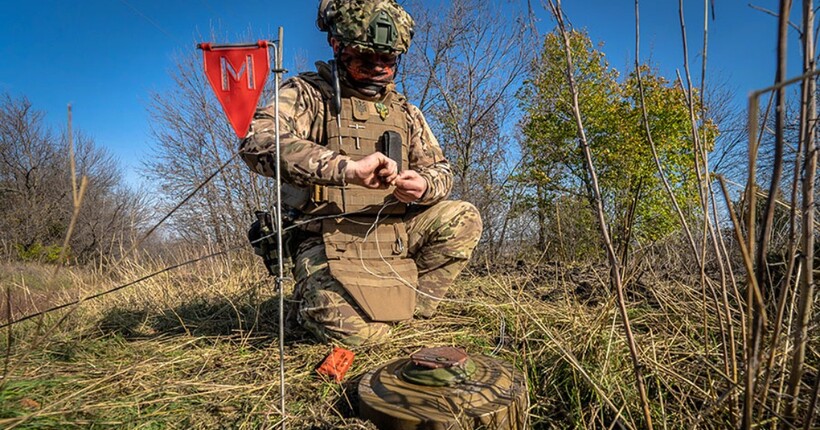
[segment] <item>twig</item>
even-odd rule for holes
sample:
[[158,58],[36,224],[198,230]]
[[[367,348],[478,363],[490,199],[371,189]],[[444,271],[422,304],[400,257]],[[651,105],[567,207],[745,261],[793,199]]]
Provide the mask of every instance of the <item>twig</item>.
[[[684,16],[683,0],[679,0],[678,10],[682,41],[684,69],[686,80],[686,98],[689,115],[695,160],[695,172],[697,176],[701,207],[704,215],[701,247],[699,251],[693,247],[693,251],[699,263],[699,281],[701,285],[703,312],[704,347],[708,349],[709,329],[706,312],[707,288],[711,294],[717,312],[724,364],[724,372],[728,374],[730,370],[730,358],[736,374],[736,366],[734,358],[734,336],[726,296],[726,279],[718,239],[710,218],[710,197],[714,198],[710,183],[708,152],[705,147],[706,134],[705,127],[699,127],[696,114],[695,99],[688,57],[688,40]],[[725,320],[721,315],[718,294],[706,274],[707,247],[710,242],[721,269],[721,283],[724,300]],[[704,37],[702,54],[703,60],[701,70],[700,118],[702,122],[706,116],[705,101],[706,64],[708,43],[708,0],[704,0]],[[730,411],[734,420],[734,411],[733,402],[730,402]],[[678,74],[682,89],[684,84]],[[730,325],[728,336],[726,325]],[[701,139],[700,132],[705,134]]]
[[[756,272],[757,282],[761,289],[766,290],[768,283],[766,256],[770,239],[774,217],[776,196],[779,190],[778,184],[782,174],[785,122],[785,87],[779,87],[776,93],[775,138],[775,154],[772,178],[770,185],[763,226],[760,231],[756,259]],[[787,32],[786,23],[788,19],[791,6],[791,0],[781,0],[778,52],[778,64],[775,82],[779,83],[785,80],[786,68],[786,58]],[[765,310],[762,310],[763,322],[765,326]],[[755,207],[750,207],[751,214],[755,212]],[[749,230],[749,237],[752,238],[752,230]]]
[[81,182],[79,191],[77,193],[78,200],[75,201],[71,220],[58,258],[58,263],[55,269],[54,275],[56,276],[61,266],[62,266],[66,251],[69,245],[69,242],[74,230],[80,211],[83,198],[87,188],[88,182],[87,177],[83,175]]
[[572,96],[572,107],[580,145],[581,145],[584,155],[586,167],[590,179],[592,191],[592,198],[596,211],[601,235],[605,245],[610,265],[610,280],[614,285],[632,361],[637,385],[640,396],[646,427],[651,430],[653,429],[651,412],[646,390],[640,358],[631,328],[630,322],[626,307],[620,265],[611,240],[603,206],[601,194],[590,148],[585,133],[579,105],[579,96],[574,77],[574,68],[569,37],[564,21],[563,12],[559,3],[557,7],[553,0],[548,0],[550,9],[558,24],[558,28],[563,38],[566,64],[566,71],[570,92]]
[[[678,5],[679,19],[681,31],[684,72],[686,77],[686,99],[689,116],[695,161],[694,166],[698,184],[698,192],[700,199],[701,208],[704,214],[709,214],[709,207],[708,154],[700,137],[698,123],[695,112],[695,98],[691,76],[688,53],[688,40],[684,16],[683,0],[679,0]],[[717,304],[717,295],[711,283],[707,282],[706,269],[706,254],[708,239],[714,237],[709,216],[704,216],[703,221],[702,238],[700,250],[694,250],[698,257],[699,269],[699,281],[702,293],[703,331],[704,347],[708,349],[708,316],[706,312],[707,286],[711,292],[713,299]],[[720,332],[724,345],[726,336],[721,318],[720,323]],[[701,99],[700,108],[703,113],[703,93]],[[678,73],[678,79],[682,81]]]
[[[9,366],[11,355],[11,348],[13,336],[12,328],[10,325],[7,329],[7,342],[4,360],[4,365],[2,382],[0,382],[0,392],[2,392],[8,380]],[[6,285],[6,298],[7,302],[6,317],[7,321],[11,321],[12,313],[12,300],[10,286]]]
[[640,33],[639,8],[639,0],[635,0],[636,42],[636,50],[635,67],[639,90],[640,101],[643,123],[649,145],[659,174],[677,215],[686,234],[687,240],[700,266],[701,261],[701,256],[698,254],[694,239],[688,224],[661,164],[649,124],[649,119],[645,101],[645,94],[642,75],[639,60]]
[[[764,13],[774,17],[778,17],[777,13],[759,6],[749,3],[748,6],[753,9]],[[803,30],[798,26],[790,21],[789,20],[788,25],[790,26],[799,33],[802,38]]]
[[[757,299],[762,301],[756,279],[753,275],[754,269],[749,251],[743,239],[741,231],[740,223],[731,207],[731,201],[725,181],[722,175],[717,175],[721,186],[728,210],[731,216],[737,242],[742,254],[742,258],[747,272],[747,276],[750,283],[747,287],[749,291],[747,299],[749,303],[748,306],[752,306],[751,301]],[[751,416],[746,416],[752,411],[752,406],[746,403],[744,407],[744,420],[751,420]],[[748,388],[748,375],[752,372],[747,368],[747,390]],[[753,353],[748,354],[748,360],[752,360]],[[749,396],[744,400],[749,402]],[[751,396],[751,402],[755,398]]]
[[67,109],[68,111],[68,126],[67,126],[69,150],[69,160],[71,180],[71,187],[73,208],[72,217],[62,246],[57,261],[58,263],[55,268],[54,276],[57,275],[63,263],[67,248],[79,215],[83,198],[87,187],[87,177],[83,175],[79,189],[77,189],[76,178],[76,163],[74,149],[72,123],[72,116],[71,105],[69,104]]
[[[789,242],[788,265],[781,289],[777,301],[777,312],[767,365],[767,373],[762,394],[765,405],[773,370],[775,354],[783,326],[783,320],[788,294],[791,288],[796,262],[799,270],[796,254],[798,247],[797,231],[798,201],[798,185],[800,180],[802,153],[807,142],[813,141],[816,133],[813,125],[816,108],[816,98],[814,94],[816,84],[814,79],[804,79],[801,85],[800,135],[795,156],[792,181],[791,204],[789,208]],[[814,16],[810,2],[803,1],[803,25],[805,30],[801,35],[803,46],[803,74],[813,71],[815,62],[814,55],[815,48],[814,43],[813,26]]]
[[[715,231],[721,229],[716,221],[714,227],[707,215],[705,221],[707,226],[715,257],[719,265],[721,293],[725,323],[720,314],[720,307],[716,296],[714,300],[718,313],[724,358],[724,371],[733,377],[732,382],[737,383],[736,342],[728,298],[726,270],[724,256],[721,251],[720,234]],[[704,21],[702,57],[700,103],[700,116],[702,120],[707,116],[705,104],[706,94],[709,24],[710,4],[713,21],[715,16],[714,5],[714,0],[704,0]],[[707,203],[711,202],[714,220],[718,220],[715,195],[711,185],[712,181],[708,180],[705,186],[708,198]],[[733,392],[729,404],[729,412],[735,427],[737,427],[736,404]],[[705,172],[710,172],[708,154],[704,147],[701,148]],[[700,142],[706,141],[705,128],[702,128],[704,135]],[[709,208],[704,206],[704,213],[709,214]],[[725,261],[729,261],[727,255]],[[704,261],[706,256],[704,251]]]
[[72,201],[75,205],[78,200],[78,196],[76,178],[76,166],[73,139],[72,109],[70,104],[67,105],[67,136],[69,147],[69,160],[71,180]]

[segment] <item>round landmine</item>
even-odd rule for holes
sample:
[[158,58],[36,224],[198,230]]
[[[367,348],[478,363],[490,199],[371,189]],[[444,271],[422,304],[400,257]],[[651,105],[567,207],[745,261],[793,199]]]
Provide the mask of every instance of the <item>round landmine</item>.
[[461,349],[446,347],[423,349],[410,357],[394,360],[365,374],[359,383],[360,417],[370,420],[381,430],[522,430],[526,428],[527,393],[524,375],[515,370],[511,364],[486,356],[468,357]]

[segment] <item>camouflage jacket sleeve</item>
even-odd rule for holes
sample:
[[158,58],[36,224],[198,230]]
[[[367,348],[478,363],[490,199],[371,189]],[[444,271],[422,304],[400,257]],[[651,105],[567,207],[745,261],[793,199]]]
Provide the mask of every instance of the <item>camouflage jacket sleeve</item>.
[[446,198],[452,188],[453,176],[450,165],[445,158],[442,150],[438,142],[420,111],[416,106],[408,104],[409,108],[408,112],[410,128],[409,158],[410,166],[424,177],[428,185],[427,190],[417,204],[432,205]]
[[[324,122],[324,103],[318,90],[298,77],[290,79],[283,84],[280,90],[281,173],[283,181],[299,186],[306,186],[311,184],[326,185],[342,185],[344,180],[344,171],[349,157],[343,156],[319,144]],[[253,171],[266,176],[275,177],[275,106],[271,104],[256,111],[248,137],[240,144],[240,152],[243,159]]]

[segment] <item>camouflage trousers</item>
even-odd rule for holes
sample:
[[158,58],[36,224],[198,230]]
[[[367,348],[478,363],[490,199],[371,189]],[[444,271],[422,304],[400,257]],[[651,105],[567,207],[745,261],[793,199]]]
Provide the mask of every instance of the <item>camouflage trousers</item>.
[[[415,261],[418,271],[418,281],[415,314],[424,317],[431,317],[455,279],[467,264],[482,232],[482,222],[477,209],[469,203],[461,201],[443,201],[429,207],[414,208],[403,218],[408,234],[408,256]],[[311,236],[300,243],[294,256],[295,298],[298,302],[298,321],[321,340],[327,342],[338,342],[352,346],[386,339],[390,332],[390,324],[370,320],[340,283],[331,276],[321,236]]]

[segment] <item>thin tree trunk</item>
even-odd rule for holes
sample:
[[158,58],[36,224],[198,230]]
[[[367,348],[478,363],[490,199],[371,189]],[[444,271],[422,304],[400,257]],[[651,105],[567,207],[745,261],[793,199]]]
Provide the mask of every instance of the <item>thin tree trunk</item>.
[[557,5],[552,0],[548,0],[551,11],[555,18],[564,41],[564,48],[566,56],[567,77],[572,97],[573,111],[579,139],[584,153],[586,167],[590,177],[590,186],[593,192],[592,198],[594,202],[600,230],[609,260],[611,281],[614,285],[632,361],[646,426],[649,430],[653,430],[651,412],[638,350],[635,342],[626,308],[620,265],[610,237],[596,172],[593,162],[589,145],[584,131],[579,104],[578,92],[574,80],[574,69],[569,38],[564,22],[560,1]]
[[[698,258],[699,268],[699,280],[703,297],[703,338],[705,351],[711,348],[707,343],[710,337],[708,334],[709,330],[706,300],[708,287],[717,307],[717,295],[712,284],[708,280],[706,273],[706,259],[707,247],[709,238],[714,236],[709,215],[709,192],[710,188],[708,158],[708,154],[703,145],[700,137],[697,119],[695,113],[694,94],[688,58],[688,43],[683,8],[683,0],[679,0],[679,18],[681,29],[683,50],[684,68],[686,77],[687,99],[695,157],[695,170],[698,181],[698,188],[701,206],[704,215],[701,236],[702,237],[700,250],[695,250],[695,254]],[[725,346],[725,329],[721,319],[720,333]],[[701,94],[700,109],[703,113],[703,94]],[[705,51],[704,54],[704,63],[701,76],[705,76]],[[704,52],[707,45],[707,39],[704,33]]]
[[[804,81],[807,86],[808,97],[806,111],[806,125],[805,163],[803,182],[803,226],[802,243],[805,262],[801,284],[798,306],[797,326],[794,332],[794,351],[791,372],[787,392],[788,406],[785,412],[786,419],[793,420],[796,415],[800,386],[802,378],[807,338],[807,329],[811,316],[814,288],[813,273],[814,251],[814,231],[815,191],[814,187],[817,165],[817,158],[814,122],[817,114],[816,103],[816,82],[814,77]],[[814,40],[813,35],[814,15],[813,2],[809,0],[804,0],[803,5],[805,46],[805,72],[813,72],[816,66],[814,52]]]
[[[782,86],[776,91],[775,116],[775,154],[773,170],[762,228],[760,229],[756,259],[755,277],[762,294],[766,294],[770,287],[767,260],[768,247],[774,218],[775,204],[778,195],[780,179],[782,175],[782,165],[784,141],[786,88]],[[751,334],[752,338],[749,344],[750,350],[747,358],[746,389],[744,399],[744,404],[742,428],[749,429],[753,425],[754,409],[754,402],[756,395],[756,386],[759,369],[761,346],[765,328],[765,309],[752,300],[746,300],[751,308]],[[791,6],[791,0],[781,0],[779,10],[776,85],[786,80],[787,42],[789,17]],[[747,298],[752,299],[752,292],[748,291]],[[753,206],[749,208],[754,213],[756,208]],[[751,229],[748,237],[753,237]]]
[[[724,344],[724,360],[726,364],[724,368],[733,385],[738,384],[738,369],[736,345],[736,338],[734,330],[734,321],[729,301],[727,278],[727,269],[731,283],[736,292],[737,288],[731,265],[725,263],[731,261],[723,241],[723,234],[720,227],[720,223],[715,223],[710,232],[714,246],[714,251],[720,268],[722,304],[723,310],[728,328],[728,349]],[[729,411],[732,418],[732,425],[735,429],[738,423],[737,406],[737,397],[734,389],[730,387]],[[714,219],[719,219],[716,197],[710,186],[709,192]],[[742,306],[738,306],[742,325],[743,316]],[[740,297],[736,293],[735,297]],[[730,366],[730,370],[726,369]]]
[[[813,87],[814,79],[803,79],[801,89],[800,132],[797,149],[795,156],[792,179],[791,202],[789,221],[788,261],[787,268],[776,303],[776,315],[766,368],[767,370],[765,382],[763,387],[761,404],[765,405],[774,369],[774,363],[781,332],[783,328],[783,321],[788,295],[792,285],[792,279],[797,262],[796,253],[798,248],[797,225],[798,186],[800,179],[803,147],[813,134],[809,124],[813,121],[813,117],[809,116],[809,106],[814,104]],[[813,25],[812,26],[813,16],[811,1],[804,1],[803,31],[802,36],[804,65],[803,70],[804,74],[812,71],[814,66]],[[809,13],[805,13],[808,2]]]
[[[768,268],[766,262],[766,257],[772,232],[774,216],[779,189],[779,184],[782,174],[785,124],[786,120],[785,115],[786,87],[779,87],[776,93],[775,138],[775,155],[772,176],[769,189],[764,221],[758,241],[759,245],[756,257],[756,276],[764,294],[768,291],[769,283]],[[782,0],[780,4],[779,33],[777,56],[776,84],[786,80],[788,23],[791,5],[791,0]]]

